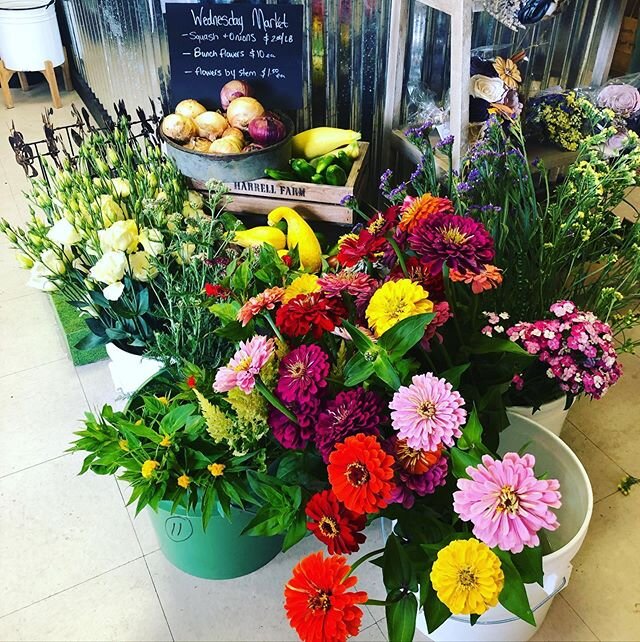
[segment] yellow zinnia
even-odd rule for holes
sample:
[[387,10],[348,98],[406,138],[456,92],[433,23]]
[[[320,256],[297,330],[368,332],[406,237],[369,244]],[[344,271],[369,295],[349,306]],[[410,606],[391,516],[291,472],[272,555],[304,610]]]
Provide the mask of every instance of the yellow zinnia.
[[295,279],[285,290],[283,297],[283,303],[286,303],[299,295],[308,294],[319,291],[322,288],[318,284],[318,276],[311,274],[303,274]]
[[504,586],[504,576],[498,556],[485,544],[472,538],[467,540],[456,540],[440,550],[430,573],[430,579],[440,601],[444,603],[454,615],[461,614],[482,614],[490,607],[497,606],[499,595]]
[[390,281],[382,285],[373,295],[366,310],[366,317],[370,328],[379,336],[405,318],[419,314],[432,312],[433,304],[428,298],[428,293],[422,286],[407,279],[401,279],[396,281]]
[[152,460],[146,460],[142,465],[141,470],[141,474],[143,478],[147,479],[151,478],[155,471],[160,465],[158,461]]

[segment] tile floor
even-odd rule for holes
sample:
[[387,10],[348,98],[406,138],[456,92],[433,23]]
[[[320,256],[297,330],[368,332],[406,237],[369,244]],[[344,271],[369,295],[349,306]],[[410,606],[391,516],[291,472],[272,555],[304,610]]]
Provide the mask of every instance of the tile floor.
[[[0,640],[126,641],[141,640],[293,640],[281,609],[281,587],[300,552],[316,548],[310,539],[292,553],[279,557],[267,567],[241,580],[211,582],[185,575],[164,561],[145,515],[135,518],[125,506],[126,489],[113,479],[88,475],[77,477],[81,457],[64,453],[79,418],[88,409],[114,399],[115,394],[105,362],[74,368],[69,359],[47,295],[25,288],[26,274],[16,266],[6,242],[0,244]],[[556,600],[535,640],[640,640],[640,558],[638,551],[640,524],[640,487],[625,498],[615,491],[617,483],[626,473],[640,477],[640,424],[637,419],[640,357],[626,356],[624,378],[600,404],[578,403],[563,436],[585,464],[593,484],[596,503],[590,531],[578,557],[570,584]],[[27,210],[21,192],[28,185],[6,141],[0,145],[0,215],[16,222],[24,220]],[[47,103],[46,89],[41,86],[24,95],[16,91],[16,108],[9,112],[0,105],[0,127],[6,132],[13,119],[29,140],[40,133],[40,113]],[[385,641],[384,612],[374,608],[366,612],[360,641]],[[360,577],[372,595],[381,595],[380,580],[375,572],[362,572]],[[65,109],[55,113],[56,122],[64,122],[70,102],[78,96],[64,94]],[[381,538],[376,530],[370,536],[372,546]]]

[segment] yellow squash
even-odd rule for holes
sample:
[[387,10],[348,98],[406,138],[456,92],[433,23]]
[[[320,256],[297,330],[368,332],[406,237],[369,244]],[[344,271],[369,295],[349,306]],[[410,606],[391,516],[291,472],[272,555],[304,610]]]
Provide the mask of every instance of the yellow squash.
[[240,230],[235,233],[234,243],[243,247],[254,247],[265,243],[271,245],[277,250],[283,250],[286,246],[286,238],[283,232],[278,228],[266,226],[258,226],[247,230]]
[[301,264],[304,269],[311,272],[315,272],[319,271],[322,265],[322,253],[319,241],[312,229],[304,219],[293,209],[286,207],[278,207],[270,212],[267,219],[268,225],[273,226],[283,219],[287,222],[287,246],[290,251],[297,246]]
[[292,138],[292,151],[293,157],[302,157],[308,160],[324,155],[340,147],[348,145],[361,139],[361,134],[355,131],[329,127],[318,127],[301,132]]

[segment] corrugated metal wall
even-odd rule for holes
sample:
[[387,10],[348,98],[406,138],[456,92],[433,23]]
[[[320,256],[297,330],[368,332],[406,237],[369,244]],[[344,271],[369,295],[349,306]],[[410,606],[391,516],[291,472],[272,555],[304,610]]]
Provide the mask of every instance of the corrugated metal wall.
[[[327,124],[360,130],[366,140],[378,140],[381,131],[386,67],[386,43],[390,3],[377,0],[301,0],[289,4],[303,4],[305,8],[305,23],[309,28],[305,44],[304,76],[305,82],[305,106],[298,114],[298,128],[304,129],[313,125]],[[103,107],[110,110],[113,103],[122,98],[130,108],[147,104],[149,96],[166,98],[169,75],[169,58],[161,0],[63,0],[62,4],[71,35],[73,52],[79,71]]]

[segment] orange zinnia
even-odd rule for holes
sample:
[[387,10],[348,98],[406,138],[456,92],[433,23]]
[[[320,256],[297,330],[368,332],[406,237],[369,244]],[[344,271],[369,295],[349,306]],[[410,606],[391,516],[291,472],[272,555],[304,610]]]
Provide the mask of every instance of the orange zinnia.
[[265,310],[273,310],[277,304],[281,303],[285,290],[281,287],[272,287],[249,299],[240,309],[237,314],[237,319],[245,326],[256,316]]
[[453,203],[448,199],[435,196],[429,193],[427,193],[419,197],[406,197],[401,207],[401,217],[398,226],[401,231],[411,233],[417,224],[417,223],[434,214],[451,214],[454,212]]
[[498,287],[502,283],[503,279],[500,269],[493,265],[485,264],[483,270],[477,274],[466,271],[461,272],[457,270],[451,270],[449,274],[451,281],[458,282],[463,282],[471,285],[472,293],[479,294],[483,291]]
[[393,469],[394,459],[382,449],[376,437],[360,433],[345,439],[343,443],[338,443],[329,457],[328,474],[329,480],[335,495],[348,509],[357,513],[374,513],[388,505],[394,488],[393,479],[394,474]]
[[324,558],[322,551],[310,555],[300,561],[293,570],[293,576],[285,586],[285,609],[291,625],[303,642],[345,642],[347,638],[359,634],[363,611],[356,605],[367,602],[368,597],[365,591],[348,591],[358,582],[355,576],[347,576],[351,569],[342,555]]

